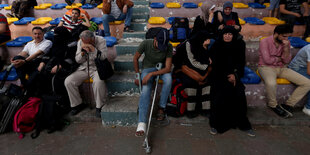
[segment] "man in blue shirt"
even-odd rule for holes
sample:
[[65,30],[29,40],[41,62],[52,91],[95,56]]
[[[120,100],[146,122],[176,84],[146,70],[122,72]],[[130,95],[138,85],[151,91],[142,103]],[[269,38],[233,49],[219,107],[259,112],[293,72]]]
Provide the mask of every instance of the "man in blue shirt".
[[[310,44],[308,45],[303,47],[297,54],[291,62],[288,67],[302,75],[310,79]],[[303,108],[303,112],[308,115],[310,116],[310,92],[308,92],[307,97],[307,101],[305,107]]]

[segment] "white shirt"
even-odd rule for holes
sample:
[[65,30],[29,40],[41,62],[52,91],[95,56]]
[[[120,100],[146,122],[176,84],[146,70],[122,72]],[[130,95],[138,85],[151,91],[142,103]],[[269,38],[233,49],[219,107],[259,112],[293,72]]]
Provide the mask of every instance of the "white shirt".
[[112,0],[111,5],[111,13],[110,13],[115,19],[119,19],[118,18],[121,14],[122,13],[116,2],[116,0]]
[[43,51],[45,55],[48,52],[52,46],[52,42],[50,40],[44,39],[40,42],[41,43],[35,44],[35,41],[34,40],[30,42],[27,43],[23,50],[23,52],[25,52],[30,56],[37,52],[39,50]]

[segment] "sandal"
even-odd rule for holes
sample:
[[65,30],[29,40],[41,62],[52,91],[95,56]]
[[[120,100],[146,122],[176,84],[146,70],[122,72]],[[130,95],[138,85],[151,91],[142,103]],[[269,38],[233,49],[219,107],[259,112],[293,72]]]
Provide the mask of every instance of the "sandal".
[[129,28],[129,26],[125,26],[124,28],[124,32],[135,32]]
[[139,122],[137,128],[135,135],[136,137],[140,137],[144,136],[146,128],[146,123],[142,122]]
[[160,108],[158,111],[156,120],[159,121],[163,121],[164,120],[166,116],[164,110],[165,109]]

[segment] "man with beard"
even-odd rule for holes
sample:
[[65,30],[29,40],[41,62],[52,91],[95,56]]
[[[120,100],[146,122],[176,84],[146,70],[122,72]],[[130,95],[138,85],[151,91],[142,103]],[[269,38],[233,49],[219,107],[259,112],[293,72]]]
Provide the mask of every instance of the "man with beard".
[[[259,54],[259,59],[258,70],[261,76],[264,81],[267,95],[268,102],[268,106],[278,115],[284,118],[288,118],[293,116],[292,109],[297,102],[305,96],[310,89],[310,83],[309,79],[290,69],[286,65],[290,62],[291,58],[290,47],[290,43],[288,39],[292,32],[290,25],[278,25],[274,30],[274,34],[271,36],[262,40],[260,43]],[[297,87],[285,104],[278,104],[276,99],[277,85],[276,78],[284,78],[297,85]]]

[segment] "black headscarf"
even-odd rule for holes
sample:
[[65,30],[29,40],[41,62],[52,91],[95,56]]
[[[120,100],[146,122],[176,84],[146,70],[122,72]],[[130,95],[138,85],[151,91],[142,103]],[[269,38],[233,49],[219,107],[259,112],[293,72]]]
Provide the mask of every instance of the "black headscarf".
[[[220,33],[219,37],[219,41],[224,43],[225,44],[229,44],[234,43],[237,39],[238,33],[234,27],[232,26],[225,26],[224,28]],[[223,35],[226,33],[232,33],[233,35],[232,41],[228,43],[226,42],[224,42],[223,37]]]
[[209,54],[211,54],[207,52],[208,50],[209,49],[205,49],[203,46],[204,41],[211,38],[211,36],[208,32],[204,31],[200,31],[200,32],[194,34],[189,40],[189,42],[191,46],[191,52],[193,53],[194,57],[194,59],[198,60],[200,62],[205,64],[209,63]]

